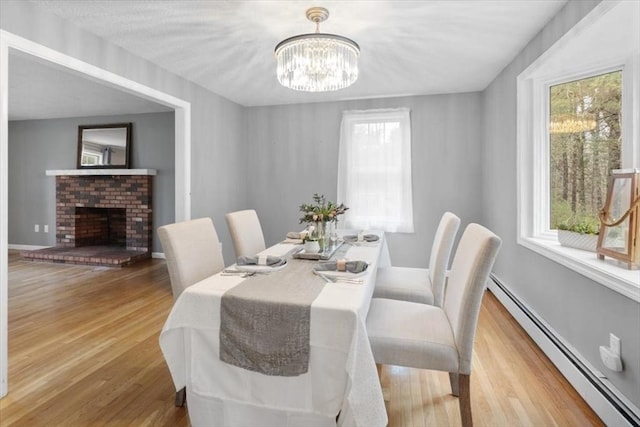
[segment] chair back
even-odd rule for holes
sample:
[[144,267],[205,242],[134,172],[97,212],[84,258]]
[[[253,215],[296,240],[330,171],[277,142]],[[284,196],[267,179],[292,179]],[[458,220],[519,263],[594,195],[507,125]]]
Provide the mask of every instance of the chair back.
[[225,214],[225,218],[233,241],[236,257],[245,256],[252,256],[266,249],[266,247],[262,229],[257,214],[255,210],[243,210]]
[[459,374],[470,374],[473,345],[479,312],[484,289],[501,244],[501,239],[489,230],[477,224],[472,223],[467,226],[459,242],[448,279],[447,294],[444,303],[444,309],[451,325],[459,355]]
[[433,306],[442,307],[445,293],[446,275],[452,249],[456,234],[460,225],[460,218],[450,212],[445,212],[442,217],[436,232],[431,250],[429,265],[429,277],[434,298]]
[[221,245],[211,218],[201,218],[162,226],[158,228],[158,234],[166,257],[173,294],[175,302],[184,289],[224,269],[224,262]]

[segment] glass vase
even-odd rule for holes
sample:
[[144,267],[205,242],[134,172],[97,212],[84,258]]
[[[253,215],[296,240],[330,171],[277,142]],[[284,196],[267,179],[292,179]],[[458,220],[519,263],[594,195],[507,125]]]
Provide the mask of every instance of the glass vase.
[[327,232],[327,223],[323,221],[320,221],[316,223],[315,227],[317,238],[320,248],[320,252],[325,252],[328,248],[329,236]]
[[327,223],[327,227],[326,234],[328,237],[329,241],[329,245],[332,249],[333,248],[337,246],[338,235],[337,234],[337,221],[334,220]]

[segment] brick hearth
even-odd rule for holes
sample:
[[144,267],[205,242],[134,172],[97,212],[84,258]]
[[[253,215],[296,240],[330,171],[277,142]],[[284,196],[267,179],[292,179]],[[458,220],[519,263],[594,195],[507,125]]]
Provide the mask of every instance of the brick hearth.
[[41,262],[103,266],[112,267],[123,267],[144,259],[148,259],[150,255],[144,252],[128,251],[125,248],[116,246],[84,246],[80,247],[54,247],[22,252],[23,257],[32,261]]
[[56,247],[22,252],[25,258],[38,261],[78,264],[114,266],[123,266],[139,260],[151,257],[152,239],[152,175],[89,175],[56,175]]

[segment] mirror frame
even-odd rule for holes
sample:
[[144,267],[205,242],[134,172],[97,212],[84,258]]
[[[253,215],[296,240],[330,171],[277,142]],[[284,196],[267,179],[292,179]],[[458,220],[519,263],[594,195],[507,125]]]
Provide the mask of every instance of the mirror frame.
[[[132,123],[118,123],[114,124],[86,125],[78,125],[77,165],[77,169],[128,169],[130,166],[130,157],[132,138]],[[83,141],[83,131],[90,129],[109,129],[112,128],[126,128],[125,153],[125,160],[124,164],[94,165],[82,165]]]

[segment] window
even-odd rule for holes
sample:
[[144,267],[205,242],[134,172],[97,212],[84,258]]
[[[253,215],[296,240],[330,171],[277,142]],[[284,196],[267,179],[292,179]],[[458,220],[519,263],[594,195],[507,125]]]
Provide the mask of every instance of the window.
[[551,85],[548,95],[548,117],[550,206],[549,219],[550,229],[561,229],[596,235],[599,231],[599,211],[605,204],[609,177],[612,170],[621,168],[622,70],[607,73],[557,84]]
[[603,2],[517,77],[517,168],[518,244],[530,249],[586,276],[640,303],[640,273],[626,268],[610,258],[599,260],[595,253],[560,246],[557,240],[557,230],[572,224],[588,229],[598,228],[597,212],[603,207],[610,170],[640,168],[640,4],[636,2]]
[[391,232],[413,232],[412,192],[411,183],[411,140],[410,111],[406,109],[395,109],[391,110],[347,111],[343,113],[341,131],[338,177],[338,200],[350,207],[345,216],[345,224],[346,228],[365,229],[378,229]]
[[101,165],[102,163],[102,154],[100,153],[93,152],[83,151],[82,155],[81,164],[86,165]]

